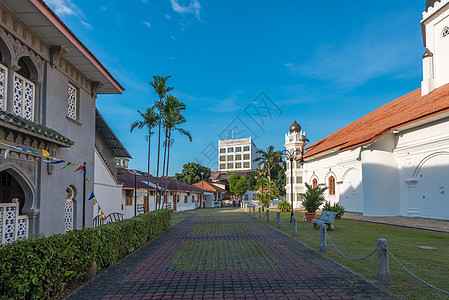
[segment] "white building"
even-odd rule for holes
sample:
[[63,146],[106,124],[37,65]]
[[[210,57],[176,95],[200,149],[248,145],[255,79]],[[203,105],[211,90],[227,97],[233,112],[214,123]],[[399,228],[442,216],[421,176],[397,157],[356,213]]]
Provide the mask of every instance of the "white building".
[[[445,219],[449,219],[449,67],[449,0],[427,0],[422,22],[423,38],[426,49],[423,58],[423,75],[422,88],[411,92],[382,106],[358,120],[307,147],[304,157],[306,162],[302,170],[296,170],[294,180],[306,182],[312,185],[327,186],[326,199],[332,202],[339,202],[349,211],[360,212],[367,216],[403,216]],[[295,200],[304,187],[303,183],[295,183]],[[294,137],[299,133],[295,131],[288,135]]]
[[258,149],[255,145],[251,137],[247,138],[239,139],[233,139],[223,140],[218,142],[219,149],[218,158],[219,172],[234,171],[253,170],[257,168],[257,164],[253,160],[261,156],[257,153]]

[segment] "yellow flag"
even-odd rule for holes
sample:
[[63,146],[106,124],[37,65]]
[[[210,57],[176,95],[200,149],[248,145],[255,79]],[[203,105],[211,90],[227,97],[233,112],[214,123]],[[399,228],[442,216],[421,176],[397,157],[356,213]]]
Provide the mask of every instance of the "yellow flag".
[[94,200],[94,205],[98,203],[96,197]]
[[104,214],[103,210],[102,212],[101,210],[100,218],[102,218]]
[[41,152],[42,150],[42,155],[45,157],[49,157],[50,155],[48,151],[44,149],[40,149]]
[[4,143],[0,142],[0,145],[4,145]]
[[86,176],[86,181],[90,182],[89,178],[87,177]]

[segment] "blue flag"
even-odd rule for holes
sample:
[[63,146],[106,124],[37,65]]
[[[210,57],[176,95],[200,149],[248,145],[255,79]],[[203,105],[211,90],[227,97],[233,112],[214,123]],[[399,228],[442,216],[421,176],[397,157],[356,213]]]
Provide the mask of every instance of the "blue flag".
[[95,196],[93,192],[92,191],[91,195],[88,200],[91,200],[95,198]]

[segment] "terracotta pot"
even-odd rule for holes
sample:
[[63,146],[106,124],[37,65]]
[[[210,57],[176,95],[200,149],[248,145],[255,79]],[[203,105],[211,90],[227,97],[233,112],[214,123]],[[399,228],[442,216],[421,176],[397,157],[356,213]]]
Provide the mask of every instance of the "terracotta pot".
[[96,262],[93,262],[90,269],[88,270],[84,276],[84,280],[86,281],[92,278],[96,275],[97,270],[97,266]]
[[310,222],[308,223],[313,222],[311,221],[315,218],[316,214],[315,212],[307,212],[305,213],[306,221],[306,222]]

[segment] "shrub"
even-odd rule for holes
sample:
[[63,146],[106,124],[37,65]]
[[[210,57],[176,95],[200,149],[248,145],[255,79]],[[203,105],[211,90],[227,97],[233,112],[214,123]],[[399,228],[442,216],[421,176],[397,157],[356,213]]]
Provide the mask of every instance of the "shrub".
[[43,236],[33,239],[18,241],[11,244],[0,246],[0,295],[5,298],[28,299],[60,298],[66,290],[72,289],[83,282],[84,275],[91,266],[96,261],[98,269],[102,269],[119,260],[136,248],[140,247],[148,241],[170,227],[171,211],[167,210],[158,210],[129,219],[92,228],[71,231],[64,234],[57,234],[47,237]]
[[282,202],[278,204],[278,209],[284,212],[287,211],[291,211],[291,205],[287,200],[283,200]]
[[318,187],[314,188],[306,183],[305,184],[305,185],[307,189],[305,194],[301,194],[302,201],[301,203],[307,212],[310,212],[314,213],[325,201],[325,199],[323,195],[326,190],[327,190],[327,187]]
[[344,207],[338,203],[333,204],[333,206],[329,201],[324,204],[323,209],[324,210],[333,212],[337,212],[336,216],[334,217],[337,219],[341,219],[341,218],[344,214],[346,211]]

